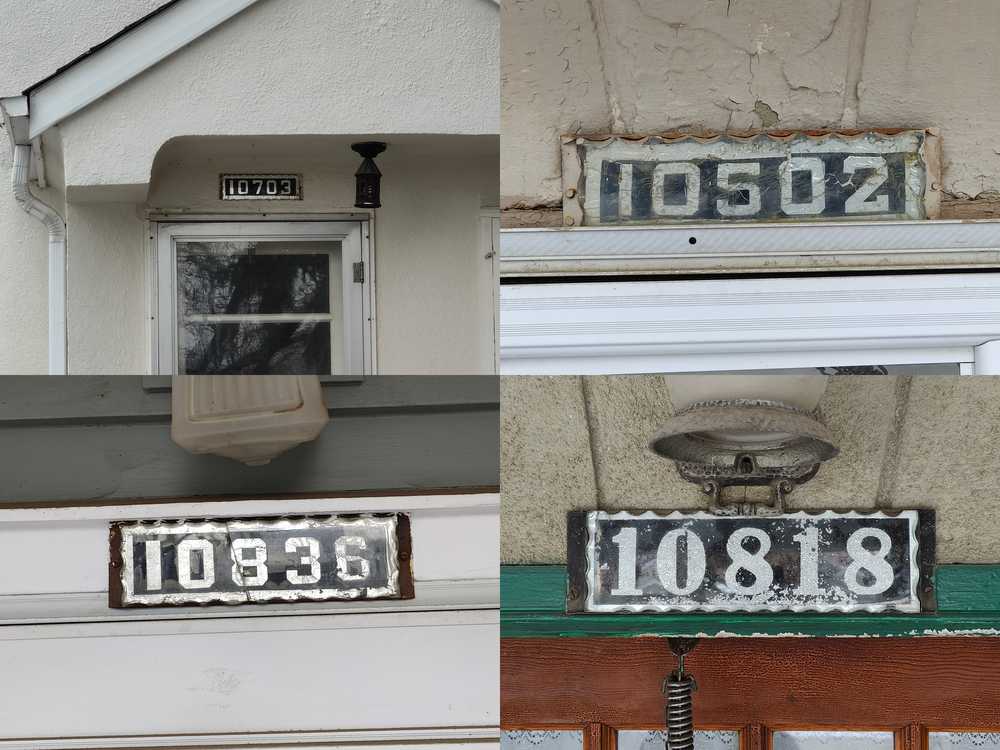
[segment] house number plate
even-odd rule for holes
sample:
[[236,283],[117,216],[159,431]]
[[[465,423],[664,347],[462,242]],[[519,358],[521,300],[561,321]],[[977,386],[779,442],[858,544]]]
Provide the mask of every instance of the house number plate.
[[650,136],[643,139],[614,137],[604,139],[566,138],[563,149],[564,216],[573,220],[569,225],[638,224],[719,221],[897,220],[935,218],[939,202],[937,137],[926,131],[910,130],[890,132],[756,134],[752,136]]
[[111,526],[110,603],[112,607],[155,606],[413,598],[409,518],[404,514],[336,516],[287,519],[116,523]]
[[302,200],[301,176],[292,174],[223,174],[220,179],[221,185],[221,197],[223,201],[238,200]]
[[934,546],[924,526],[933,531],[933,515],[923,511],[902,511],[894,515],[824,512],[816,514],[799,513],[774,516],[721,516],[701,512],[661,515],[651,512],[639,514],[596,512],[571,512],[569,520],[569,612],[757,611],[920,612],[927,597]]

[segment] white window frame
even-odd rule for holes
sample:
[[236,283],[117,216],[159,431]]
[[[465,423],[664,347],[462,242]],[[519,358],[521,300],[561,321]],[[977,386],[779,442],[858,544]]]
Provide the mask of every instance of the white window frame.
[[[373,268],[368,223],[363,221],[254,221],[235,216],[232,221],[162,221],[154,224],[152,233],[151,266],[153,299],[151,306],[151,373],[163,375],[178,373],[176,246],[177,241],[251,241],[255,240],[334,241],[341,243],[343,304],[344,313],[343,330],[346,370],[345,375],[365,375],[375,373],[373,298]],[[364,283],[353,282],[353,262],[363,262],[365,271]]]
[[540,283],[508,284],[501,287],[501,374],[582,374],[731,371],[832,366],[949,363],[959,363],[962,374],[1000,374],[1000,273],[965,273],[864,275],[677,280]]

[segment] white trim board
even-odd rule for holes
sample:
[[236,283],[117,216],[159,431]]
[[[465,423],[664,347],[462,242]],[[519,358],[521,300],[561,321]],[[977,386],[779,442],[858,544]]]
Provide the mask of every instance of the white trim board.
[[1000,260],[1000,220],[968,221],[939,221],[748,224],[701,224],[649,227],[593,227],[570,229],[509,229],[501,231],[501,276],[570,276],[576,274],[623,274],[676,273],[765,269],[789,270],[811,266],[838,269],[863,268],[889,264],[900,267],[997,265]]
[[176,502],[154,503],[137,502],[125,504],[38,508],[0,508],[0,528],[7,523],[35,523],[93,521],[105,522],[141,519],[190,518],[240,518],[291,515],[321,515],[327,513],[362,513],[432,511],[500,511],[500,493],[486,492],[482,493],[429,495],[343,496],[332,495],[322,498],[276,498],[260,497],[243,500],[201,501],[185,499]]
[[18,676],[0,686],[0,721],[4,737],[46,739],[79,737],[290,732],[331,729],[359,731],[381,728],[497,727],[499,720],[499,614],[495,611],[448,612],[24,626],[0,627],[0,658],[6,673]]
[[[98,508],[15,509],[0,511],[0,570],[19,571],[24,559],[34,559],[30,576],[12,575],[0,577],[0,624],[63,622],[122,622],[193,618],[204,619],[268,619],[293,614],[310,615],[493,609],[499,606],[499,496],[495,494],[458,495],[423,498],[360,498],[301,500],[257,500],[222,502],[130,505]],[[117,520],[151,520],[171,518],[248,518],[366,512],[406,512],[410,516],[413,551],[412,564],[416,596],[412,601],[316,602],[260,606],[109,609],[107,601],[108,569],[108,523]]]
[[397,612],[423,612],[498,608],[500,600],[499,578],[414,581],[415,598],[410,600],[340,602],[278,603],[260,607],[187,607],[143,609],[109,609],[107,591],[77,593],[0,595],[0,625],[133,621],[146,620],[178,620],[259,617],[276,617],[294,615],[337,615]]
[[29,138],[34,138],[140,74],[249,7],[259,0],[184,0],[151,17],[104,47],[81,59],[51,79],[29,92]]
[[391,743],[392,750],[405,750],[412,746],[417,750],[461,750],[465,748],[498,747],[499,729],[492,727],[443,727],[426,729],[381,729],[346,731],[271,732],[263,733],[158,735],[154,736],[106,737],[88,737],[49,739],[22,739],[0,740],[0,750],[102,750],[140,748],[163,748],[290,747],[302,750],[323,750],[360,745],[373,750],[372,743]]
[[[874,364],[977,363],[977,346],[1000,338],[1000,273],[955,274],[947,274],[655,281],[537,283],[501,286],[501,373],[506,374],[575,374],[718,371]],[[987,374],[992,370],[977,366],[976,373]]]

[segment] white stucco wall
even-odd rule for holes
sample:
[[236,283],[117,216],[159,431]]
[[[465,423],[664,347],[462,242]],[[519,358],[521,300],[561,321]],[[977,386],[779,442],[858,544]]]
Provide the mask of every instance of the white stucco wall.
[[[0,91],[4,96],[15,94],[44,77],[79,54],[155,8],[160,0],[34,0],[30,3],[13,0],[0,0],[0,17],[4,20],[0,41]],[[41,225],[22,211],[10,194],[11,151],[7,134],[0,128],[0,373],[47,373],[47,234]]]
[[995,144],[1000,102],[990,94],[1000,73],[996,39],[1000,33],[1000,5],[993,0],[640,0],[625,3],[616,0],[518,0],[503,3],[501,192],[504,207],[530,207],[560,203],[558,136],[562,133],[639,133],[681,129],[700,130],[843,127],[939,127],[944,139],[944,191],[956,197],[995,197],[1000,187],[1000,151]]
[[[415,3],[410,0],[331,2],[324,0],[263,0],[62,124],[67,185],[123,185],[147,183],[154,156],[165,141],[180,135],[358,134],[495,134],[499,132],[499,97],[498,86],[499,12],[492,0],[437,0]],[[115,144],[114,159],[107,159],[107,144]]]

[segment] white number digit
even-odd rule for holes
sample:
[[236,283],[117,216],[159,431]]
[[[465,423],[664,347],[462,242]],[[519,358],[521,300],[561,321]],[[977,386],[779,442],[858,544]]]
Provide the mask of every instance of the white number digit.
[[870,169],[874,170],[845,202],[845,213],[886,213],[889,209],[889,195],[878,196],[873,202],[867,199],[888,180],[888,166],[885,159],[880,156],[848,156],[844,162],[844,172],[848,175],[852,175],[860,169]]
[[[349,547],[362,551],[367,550],[367,543],[364,537],[354,536],[345,536],[337,539],[335,543],[335,551],[338,577],[346,581],[359,581],[367,579],[370,574],[370,562],[362,556],[348,553]],[[357,573],[351,573],[352,564],[361,570]]]
[[259,196],[262,195],[264,188],[264,180],[260,179],[253,179],[253,183],[255,191],[255,195]]
[[717,211],[721,216],[734,217],[743,217],[756,215],[761,210],[761,198],[758,183],[752,180],[744,180],[730,181],[734,175],[748,175],[752,177],[760,177],[760,162],[749,162],[745,163],[722,163],[718,164],[717,183],[720,190],[731,192],[746,191],[750,197],[747,205],[731,205],[729,195],[719,198],[716,205]]
[[639,595],[643,592],[636,587],[636,563],[637,529],[633,527],[622,527],[618,533],[612,538],[612,542],[617,545],[619,550],[618,561],[618,585],[611,590],[611,595]]
[[249,185],[248,181],[244,179],[237,180],[237,191],[239,195],[249,195]]
[[288,179],[283,179],[281,182],[281,195],[290,195],[293,193],[292,186],[292,181]]
[[[772,546],[771,538],[763,530],[747,527],[743,527],[734,532],[727,541],[727,551],[732,563],[727,569],[725,575],[726,584],[731,591],[746,595],[757,595],[767,590],[773,581],[773,570],[764,558]],[[738,573],[742,568],[754,576],[753,584],[745,585],[738,580]],[[759,546],[757,553],[749,553],[743,546],[743,542],[749,538],[757,539]]]
[[[262,586],[268,581],[268,573],[266,565],[267,551],[265,542],[258,538],[239,538],[232,541],[232,554],[234,562],[232,569],[232,581],[239,586]],[[244,573],[244,568],[254,568],[254,573],[248,577]],[[245,552],[252,550],[253,554],[251,558],[247,559]]]
[[632,163],[623,162],[619,164],[619,185],[618,198],[619,218],[631,218],[632,214],[633,167]]
[[321,573],[321,568],[319,560],[320,548],[318,539],[308,537],[297,537],[287,539],[285,545],[286,552],[293,553],[303,548],[308,548],[308,555],[300,557],[299,566],[310,565],[310,573],[306,575],[299,574],[296,568],[287,568],[286,573],[288,581],[293,584],[311,584],[319,581]]
[[[804,215],[820,215],[824,209],[826,201],[825,165],[819,157],[799,157],[791,158],[784,162],[780,168],[781,178],[781,201],[782,211],[787,215],[793,216]],[[793,175],[797,172],[809,172],[812,189],[810,202],[801,203],[793,202]]]
[[800,545],[800,581],[796,594],[804,596],[813,596],[819,594],[818,569],[818,555],[819,533],[818,528],[814,526],[806,528],[791,539]]
[[[852,592],[861,595],[876,595],[885,592],[894,584],[894,570],[886,559],[892,547],[891,539],[885,531],[876,528],[858,529],[849,537],[846,547],[852,560],[845,572],[845,583]],[[874,552],[867,550],[862,544],[867,539],[878,539],[879,549]],[[867,571],[875,580],[870,584],[862,584],[859,580],[859,574],[862,570]]]
[[[657,550],[656,559],[657,572],[661,583],[669,593],[679,596],[691,594],[703,584],[706,568],[706,552],[702,540],[688,529],[675,529],[663,536]],[[682,536],[686,541],[686,582],[684,586],[679,584],[678,557],[678,548]]]
[[[184,589],[203,589],[210,588],[215,582],[214,560],[214,549],[212,543],[206,539],[185,539],[177,545],[178,581]],[[202,576],[199,580],[192,577],[191,557],[193,553],[197,553],[201,556],[202,566]]]
[[266,191],[269,196],[277,195],[278,190],[278,186],[277,181],[272,179],[267,181],[266,186]]
[[[652,209],[655,214],[662,216],[690,216],[695,214],[699,207],[701,183],[700,169],[697,165],[686,162],[658,163],[652,173]],[[665,204],[664,199],[665,178],[670,175],[679,175],[684,177],[686,202],[682,204]]]
[[146,587],[148,591],[162,590],[161,555],[161,542],[158,540],[147,540],[145,543],[145,565]]

